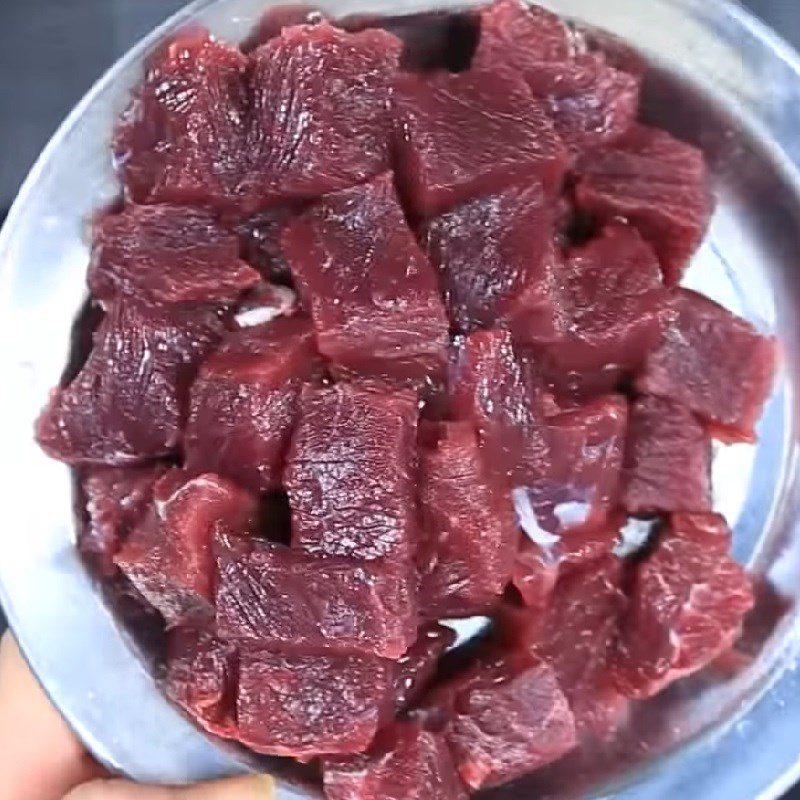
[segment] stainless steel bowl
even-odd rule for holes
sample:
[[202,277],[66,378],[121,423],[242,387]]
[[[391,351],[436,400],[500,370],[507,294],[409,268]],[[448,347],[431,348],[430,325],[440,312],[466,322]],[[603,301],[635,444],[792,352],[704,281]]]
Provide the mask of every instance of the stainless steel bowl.
[[[629,731],[613,748],[497,794],[506,798],[602,796],[656,800],[679,797],[734,800],[777,797],[800,776],[800,680],[794,664],[800,642],[800,487],[797,474],[797,374],[800,367],[800,283],[798,257],[800,250],[800,57],[735,3],[712,0],[551,0],[545,4],[567,16],[607,30],[635,44],[654,66],[645,93],[646,117],[703,147],[712,165],[719,203],[708,238],[686,281],[743,314],[765,330],[777,330],[784,346],[786,367],[760,426],[760,444],[719,449],[714,465],[717,504],[735,527],[735,554],[785,595],[783,602],[765,590],[746,636],[753,663],[726,678],[718,672],[684,682],[635,712]],[[265,766],[200,734],[161,697],[146,666],[87,575],[75,553],[71,479],[67,469],[43,456],[32,440],[32,423],[65,364],[72,321],[82,302],[88,252],[83,230],[91,212],[118,194],[107,147],[112,126],[142,71],[142,61],[158,40],[189,20],[198,20],[224,39],[241,40],[269,3],[264,0],[199,0],[161,27],[112,67],[66,120],[29,175],[0,236],[0,427],[3,524],[0,528],[0,598],[27,657],[54,702],[100,761],[137,779],[181,782]],[[337,15],[366,11],[396,14],[463,5],[459,0],[333,0],[317,3]],[[288,779],[281,783],[280,798],[309,796]]]

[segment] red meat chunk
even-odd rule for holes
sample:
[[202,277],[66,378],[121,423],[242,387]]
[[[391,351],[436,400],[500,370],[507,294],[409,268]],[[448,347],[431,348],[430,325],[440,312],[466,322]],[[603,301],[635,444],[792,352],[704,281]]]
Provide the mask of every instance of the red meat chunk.
[[550,342],[559,337],[563,326],[556,300],[555,285],[560,266],[555,244],[555,224],[552,205],[538,182],[532,180],[524,185],[512,186],[497,194],[471,200],[427,222],[423,235],[431,262],[438,270],[451,322],[459,332],[468,333],[477,328],[501,325],[510,329],[516,341],[522,343]]
[[446,360],[447,322],[438,292],[436,277],[407,226],[389,172],[368,183],[326,197],[321,203],[287,225],[282,241],[301,295],[314,320],[320,350],[338,371],[346,374],[423,380],[442,371]]
[[371,743],[379,727],[389,718],[391,703],[390,691],[393,672],[392,662],[374,657],[282,655],[246,649],[241,652],[237,707],[238,739],[258,753],[306,758],[324,754],[336,755],[363,752]]
[[287,222],[299,213],[300,207],[290,204],[271,207],[238,220],[232,229],[239,238],[240,254],[245,261],[261,273],[266,280],[286,283],[291,280],[291,270],[281,247],[280,239],[283,229]]
[[200,629],[181,626],[169,632],[166,662],[165,689],[168,697],[185,711],[203,728],[216,735],[230,737],[235,734],[234,715],[238,654],[234,645]]
[[325,798],[329,800],[444,800],[466,800],[467,796],[456,772],[446,744],[440,736],[426,731],[411,723],[397,723],[381,734],[367,753],[353,757],[325,760],[323,767]]
[[266,325],[246,329],[228,336],[217,351],[204,363],[191,391],[191,409],[184,436],[185,467],[192,472],[215,472],[255,491],[279,488],[284,460],[297,414],[297,406],[303,381],[311,376],[318,362],[312,328],[306,318],[277,318]]
[[154,483],[164,474],[166,468],[162,463],[139,467],[98,467],[88,469],[81,480],[86,502],[87,521],[80,531],[78,545],[80,551],[94,570],[102,577],[112,577],[118,571],[113,559],[133,528],[141,520],[151,503]]
[[296,3],[277,5],[265,11],[254,28],[240,46],[242,52],[249,54],[260,46],[279,36],[284,28],[320,22],[324,19],[324,14],[314,5]]
[[103,217],[95,233],[95,247],[88,275],[89,288],[96,297],[108,302],[120,294],[129,295],[148,303],[214,302],[222,304],[231,303],[260,280],[259,273],[238,258],[238,243],[236,237],[222,228],[209,211],[177,206],[129,206],[120,213]]
[[760,336],[751,325],[705,297],[688,290],[678,289],[673,298],[673,307],[678,314],[659,347],[649,355],[643,374],[637,379],[637,388],[645,393],[668,397],[688,407],[707,422],[713,435],[726,441],[756,441],[754,427],[772,387],[777,355],[775,339]]
[[667,291],[663,287],[658,260],[652,250],[641,238],[634,228],[620,224],[613,224],[606,227],[598,237],[571,251],[560,280],[568,322],[567,333],[561,341],[547,348],[548,376],[563,394],[593,394],[614,389],[621,378],[639,368],[648,354],[659,342],[670,316]]
[[645,396],[632,405],[629,431],[624,462],[621,497],[624,508],[634,516],[662,512],[711,510],[710,464],[711,454],[710,440],[700,424],[688,409],[667,399]]
[[141,524],[135,528],[115,558],[115,562],[138,590],[164,617],[170,627],[194,620],[202,622],[212,615],[214,562],[212,551],[212,541],[215,531],[249,532],[254,524],[256,504],[251,495],[229,482],[212,474],[191,478],[177,468],[168,473],[155,484],[153,492],[153,506]]
[[218,544],[216,606],[217,629],[226,639],[248,641],[281,652],[312,653],[326,651],[355,653],[398,659],[415,640],[417,627],[414,591],[408,570],[372,562],[367,563],[337,558],[317,558],[277,545],[223,541]]
[[395,711],[398,715],[403,712],[419,698],[425,690],[436,672],[439,659],[455,643],[456,635],[451,628],[437,624],[430,624],[420,629],[418,637],[405,654],[398,659],[395,666],[394,694],[395,700]]
[[491,72],[450,74],[442,72],[431,76],[405,73],[396,80],[395,101],[398,130],[398,158],[405,191],[415,212],[423,216],[433,216],[474,197],[493,194],[516,182],[541,180],[548,192],[559,187],[567,164],[567,152],[543,109],[533,98],[525,83],[514,77]]
[[454,713],[444,732],[461,778],[469,788],[475,790],[499,785],[518,778],[559,758],[574,748],[577,742],[574,718],[564,695],[551,668],[536,658],[518,656],[500,659],[496,664],[482,664],[462,678],[455,679],[455,685],[443,690],[453,698]]
[[115,142],[116,156],[128,196],[136,202],[168,202],[209,204],[224,208],[234,207],[238,201],[238,188],[246,159],[245,128],[248,103],[245,75],[248,65],[246,57],[236,48],[218,41],[200,28],[179,35],[159,48],[149,61],[144,82],[138,91],[131,109],[117,130]]
[[585,158],[580,166],[582,177],[575,190],[578,208],[605,221],[623,217],[636,226],[658,254],[667,285],[678,283],[691,257],[703,239],[713,208],[706,165],[700,151],[660,130],[637,126],[620,144]]
[[247,141],[253,164],[242,186],[251,206],[268,205],[282,199],[311,199],[361,183],[388,168],[392,122],[389,107],[392,81],[402,47],[400,40],[384,31],[372,30],[350,34],[323,23],[287,28],[252,54],[251,92],[252,96],[252,124]]
[[527,615],[527,623],[513,633],[517,641],[552,668],[572,710],[578,733],[590,733],[604,738],[610,735],[619,723],[627,704],[614,685],[610,667],[616,647],[620,622],[625,606],[625,596],[622,591],[623,565],[616,557],[609,555],[582,571],[572,572],[559,580],[547,608],[533,616]]
[[284,479],[292,510],[293,546],[314,555],[339,556],[365,560],[389,558],[396,564],[410,564],[418,537],[415,503],[415,450],[417,419],[417,398],[409,391],[383,393],[344,384],[325,389],[305,389],[300,400],[300,419],[291,443]]
[[37,439],[48,455],[71,464],[128,464],[172,454],[178,445],[188,397],[189,386],[199,363],[219,340],[223,328],[218,313],[207,309],[159,309],[121,300],[112,306],[95,335],[93,350],[81,371],[69,385],[55,389],[45,410],[37,422]]
[[729,557],[730,530],[722,517],[712,514],[676,514],[654,552],[638,567],[630,597],[630,607],[625,619],[615,667],[615,678],[620,690],[630,697],[641,698],[652,696],[672,682],[697,671],[731,648],[740,635],[743,617],[754,606],[752,589],[743,569]]
[[438,440],[433,447],[424,449],[420,452],[420,502],[425,532],[434,549],[435,561],[432,571],[423,576],[420,590],[422,611],[430,618],[469,616],[482,613],[496,602],[509,580],[518,532],[507,495],[487,474],[473,426],[468,421],[440,424]]

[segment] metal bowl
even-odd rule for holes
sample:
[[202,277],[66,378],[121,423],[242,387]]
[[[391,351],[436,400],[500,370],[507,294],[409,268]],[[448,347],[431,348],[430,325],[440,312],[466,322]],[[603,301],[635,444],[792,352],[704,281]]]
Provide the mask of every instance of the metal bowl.
[[[495,795],[504,798],[597,796],[739,800],[777,797],[800,777],[800,679],[794,667],[800,641],[800,511],[796,435],[800,413],[795,396],[800,358],[800,326],[794,324],[800,301],[797,255],[800,250],[800,58],[783,41],[734,3],[715,0],[549,0],[553,10],[621,37],[634,44],[653,66],[645,91],[645,117],[704,148],[712,167],[719,204],[709,235],[686,280],[781,338],[786,364],[761,424],[759,445],[719,448],[714,465],[716,503],[735,528],[735,554],[765,581],[745,638],[753,662],[725,677],[719,670],[681,683],[635,711],[629,730],[610,749],[571,762]],[[221,37],[241,41],[268,3],[263,0],[198,0],[153,33],[109,70],[66,120],[28,176],[0,237],[0,430],[4,523],[0,531],[0,598],[25,653],[50,696],[94,754],[109,767],[139,779],[182,783],[265,765],[202,735],[162,698],[148,668],[85,571],[75,552],[71,476],[66,468],[42,455],[32,438],[33,421],[66,362],[72,323],[83,300],[88,251],[84,231],[92,212],[118,194],[108,149],[111,129],[142,72],[143,59],[160,39],[191,19],[201,22]],[[448,0],[333,0],[317,3],[337,15],[366,11],[395,14],[462,5]],[[288,777],[280,783],[280,798],[310,796]],[[282,765],[270,761],[269,767],[285,775]]]

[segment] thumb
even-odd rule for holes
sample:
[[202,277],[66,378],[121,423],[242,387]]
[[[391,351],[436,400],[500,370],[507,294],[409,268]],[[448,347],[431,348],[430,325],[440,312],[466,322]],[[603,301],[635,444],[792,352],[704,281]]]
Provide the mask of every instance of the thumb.
[[62,800],[274,800],[275,796],[274,782],[269,776],[246,776],[205,783],[189,787],[161,787],[140,785],[121,780],[98,780],[82,785],[71,792]]

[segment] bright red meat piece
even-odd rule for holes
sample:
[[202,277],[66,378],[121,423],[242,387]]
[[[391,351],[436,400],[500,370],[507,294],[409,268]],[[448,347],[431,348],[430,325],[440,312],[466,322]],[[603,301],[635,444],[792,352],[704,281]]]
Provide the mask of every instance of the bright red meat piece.
[[212,473],[192,478],[176,468],[167,474],[154,485],[152,507],[143,521],[132,532],[115,558],[116,563],[137,589],[163,616],[170,627],[192,621],[204,621],[213,614],[214,560],[212,550],[212,540],[216,531],[250,532],[255,522],[256,504],[252,495]]
[[284,479],[292,510],[293,546],[314,555],[341,556],[364,560],[388,558],[398,565],[411,563],[418,538],[415,491],[417,408],[416,396],[409,391],[379,392],[344,384],[324,389],[305,389],[301,397],[300,419],[291,443]]
[[363,752],[371,743],[378,729],[391,715],[392,662],[373,657],[306,655],[283,655],[247,649],[241,651],[237,708],[238,739],[259,753],[306,758],[324,754],[349,754]]
[[417,625],[414,591],[409,570],[376,562],[359,562],[338,558],[318,558],[278,545],[234,541],[218,541],[216,604],[217,629],[223,637],[281,651],[302,653],[337,652],[377,655],[394,659],[399,658],[416,639]]
[[367,753],[349,758],[329,759],[323,763],[324,792],[327,800],[466,800],[467,796],[456,772],[446,744],[440,736],[426,731],[412,723],[396,723],[381,734]]
[[420,629],[417,639],[406,652],[396,661],[394,687],[395,711],[398,715],[403,712],[417,700],[426,689],[436,671],[440,657],[455,643],[456,635],[452,628],[433,623]]
[[454,679],[454,685],[443,687],[441,691],[452,697],[453,715],[444,731],[462,781],[471,789],[475,790],[499,785],[513,780],[556,760],[574,748],[577,742],[574,717],[552,669],[537,658],[517,656],[502,658],[493,664],[481,664],[467,675]]
[[184,436],[185,467],[192,472],[215,472],[256,492],[280,487],[284,461],[297,414],[298,401],[303,382],[310,377],[319,364],[312,329],[308,320],[300,317],[279,318],[265,325],[250,328],[228,335],[220,347],[202,366],[191,392],[191,409]]
[[392,122],[389,108],[392,82],[403,43],[385,31],[373,30],[350,34],[324,23],[285,28],[280,36],[259,47],[251,56],[252,123],[247,142],[252,164],[242,188],[251,206],[268,205],[283,199],[311,199],[358,184],[388,168]]
[[555,244],[555,223],[552,205],[538,182],[530,181],[522,185],[512,186],[497,194],[471,200],[427,222],[423,236],[431,263],[438,269],[451,322],[459,332],[468,333],[477,328],[500,326],[509,328],[518,343],[550,342],[560,337],[563,327],[556,296],[556,284],[561,265]]
[[169,632],[167,644],[165,691],[170,700],[177,704],[205,729],[214,734],[227,737],[235,735],[234,713],[238,659],[236,647],[203,630],[189,627],[178,627]]
[[314,320],[320,351],[333,362],[335,369],[346,374],[408,378],[421,381],[442,371],[446,360],[447,322],[439,295],[435,272],[429,265],[407,225],[389,173],[385,173],[369,183],[327,196],[317,205],[288,224],[283,234],[283,245],[305,306]]
[[324,19],[324,14],[315,6],[302,3],[291,3],[273,6],[265,11],[252,31],[240,45],[242,52],[248,54],[272,39],[279,36],[284,28],[320,22]]
[[588,243],[569,252],[565,268],[560,276],[565,314],[568,320],[567,332],[561,341],[547,347],[547,375],[563,394],[595,394],[599,391],[613,390],[621,378],[640,368],[649,352],[657,346],[670,317],[667,292],[663,285],[658,261],[653,251],[632,227],[616,223],[606,227],[599,236]]
[[221,227],[211,212],[189,207],[157,205],[151,206],[127,206],[121,213],[104,216],[95,231],[93,256],[88,275],[89,287],[94,296],[106,302],[113,301],[118,295],[128,295],[147,303],[174,303],[213,302],[230,305],[260,280],[259,273],[239,259],[239,249],[236,237]]
[[643,397],[632,405],[622,479],[621,504],[632,515],[644,515],[662,512],[711,510],[710,468],[711,448],[709,437],[695,417],[686,407],[665,399],[653,397]]
[[186,410],[189,387],[199,363],[218,341],[222,331],[222,324],[215,310],[203,308],[182,309],[149,307],[127,300],[118,300],[109,310],[94,337],[94,348],[79,374],[66,386],[55,389],[46,408],[37,422],[37,439],[48,455],[71,464],[129,464],[173,454],[177,447]]
[[707,169],[701,152],[689,144],[676,140],[664,131],[638,126],[633,129],[624,142],[586,157],[580,165],[581,178],[576,188],[576,200],[579,209],[607,222],[621,216],[637,227],[659,256],[666,283],[672,285],[678,283],[689,261],[704,237],[713,209]]
[[164,474],[166,468],[162,463],[139,467],[103,467],[89,468],[82,477],[82,486],[86,502],[87,520],[79,532],[78,548],[93,569],[102,577],[112,577],[117,571],[113,558],[133,528],[141,520],[151,503],[154,483]]
[[678,289],[671,300],[677,316],[659,347],[650,354],[643,372],[637,380],[637,388],[644,393],[668,397],[688,407],[707,422],[713,435],[725,441],[755,441],[755,426],[772,387],[777,355],[776,340],[758,334],[750,324],[707,298],[689,290]]
[[422,577],[420,591],[422,612],[429,618],[459,617],[483,613],[496,602],[509,580],[518,531],[505,487],[497,486],[487,473],[474,428],[469,422],[440,423],[437,443],[420,451],[420,503],[425,534],[434,549],[435,562],[431,571]]
[[743,569],[729,557],[730,531],[722,516],[711,514],[675,514],[655,550],[637,569],[615,665],[615,679],[621,691],[630,697],[643,698],[652,696],[674,681],[698,671],[732,647],[740,635],[743,617],[753,606],[753,590]]
[[423,216],[439,214],[464,201],[498,192],[514,182],[541,180],[548,192],[559,187],[567,164],[567,152],[544,110],[534,99],[525,83],[512,76],[489,72],[452,74],[442,72],[429,76],[407,73],[397,77],[394,97],[398,130],[398,160],[404,191],[416,213]]
[[133,105],[116,132],[115,152],[127,193],[135,202],[203,203],[225,208],[235,207],[238,202],[238,188],[246,161],[245,128],[248,103],[246,80],[247,58],[236,48],[218,41],[200,28],[179,35],[159,48],[149,60],[144,84],[137,91]]

